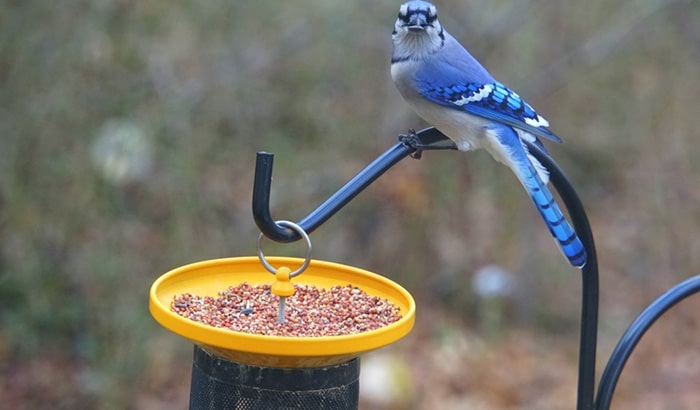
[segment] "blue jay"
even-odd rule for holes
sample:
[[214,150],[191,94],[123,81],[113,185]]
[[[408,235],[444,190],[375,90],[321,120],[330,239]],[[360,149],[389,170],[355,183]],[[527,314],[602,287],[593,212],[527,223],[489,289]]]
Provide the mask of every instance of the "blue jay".
[[421,117],[455,142],[459,150],[468,151],[483,148],[496,160],[509,167],[527,191],[554,238],[570,263],[579,268],[584,266],[587,256],[582,243],[564,216],[547,187],[549,176],[547,169],[528,151],[525,140],[545,150],[538,136],[560,143],[560,138],[548,130],[549,123],[518,95],[494,79],[484,67],[439,24],[436,6],[424,1],[410,1],[401,5],[392,35],[393,48],[391,64],[391,76],[401,95]]

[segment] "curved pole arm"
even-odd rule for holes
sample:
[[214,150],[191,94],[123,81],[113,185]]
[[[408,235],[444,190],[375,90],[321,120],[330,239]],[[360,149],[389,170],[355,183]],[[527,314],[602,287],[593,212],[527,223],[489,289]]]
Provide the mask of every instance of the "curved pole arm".
[[608,410],[618,381],[626,362],[644,334],[665,312],[684,299],[700,291],[700,276],[694,276],[676,285],[658,298],[641,313],[625,332],[614,350],[601,378],[596,399],[596,410]]
[[[407,135],[400,136],[400,141],[372,162],[311,213],[297,223],[305,232],[310,233],[320,226],[381,175],[401,160],[410,155],[415,158],[420,158],[421,152],[425,150],[452,150],[457,148],[453,142],[433,127],[417,132],[412,131]],[[271,213],[269,207],[274,154],[258,151],[256,163],[252,203],[253,215],[257,226],[266,237],[277,242],[293,242],[302,238],[297,232],[277,224]]]

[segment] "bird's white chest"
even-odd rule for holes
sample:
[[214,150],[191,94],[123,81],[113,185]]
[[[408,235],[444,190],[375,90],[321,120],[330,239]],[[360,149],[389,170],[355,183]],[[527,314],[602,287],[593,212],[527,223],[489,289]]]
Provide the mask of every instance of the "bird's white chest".
[[410,82],[411,72],[411,67],[409,62],[394,63],[391,68],[391,74],[397,88],[405,100],[409,103],[419,116],[431,125],[435,127],[455,142],[460,150],[465,151],[475,150],[484,146],[488,121],[480,117],[472,115],[458,109],[454,109],[437,104],[427,100],[417,92]]

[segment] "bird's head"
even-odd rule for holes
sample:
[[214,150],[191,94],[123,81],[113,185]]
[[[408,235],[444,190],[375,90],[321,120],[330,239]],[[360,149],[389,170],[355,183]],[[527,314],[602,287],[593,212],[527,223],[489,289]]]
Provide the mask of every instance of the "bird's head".
[[399,11],[392,35],[392,39],[394,48],[394,54],[393,59],[420,59],[430,54],[443,46],[445,39],[444,31],[438,19],[437,8],[431,3],[424,1],[410,1],[401,5]]

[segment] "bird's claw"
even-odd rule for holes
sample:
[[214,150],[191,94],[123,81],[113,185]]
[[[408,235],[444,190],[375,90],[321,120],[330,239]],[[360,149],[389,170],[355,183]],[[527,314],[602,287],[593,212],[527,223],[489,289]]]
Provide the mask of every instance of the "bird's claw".
[[435,128],[431,127],[417,132],[410,128],[408,134],[402,135],[399,136],[399,141],[414,151],[409,155],[415,159],[420,159],[422,155],[423,151],[434,150],[456,150],[458,149],[455,143]]
[[417,159],[421,159],[423,150],[419,147],[422,145],[420,140],[414,129],[409,129],[408,134],[403,134],[399,135],[399,141],[414,150],[410,155],[411,158]]

